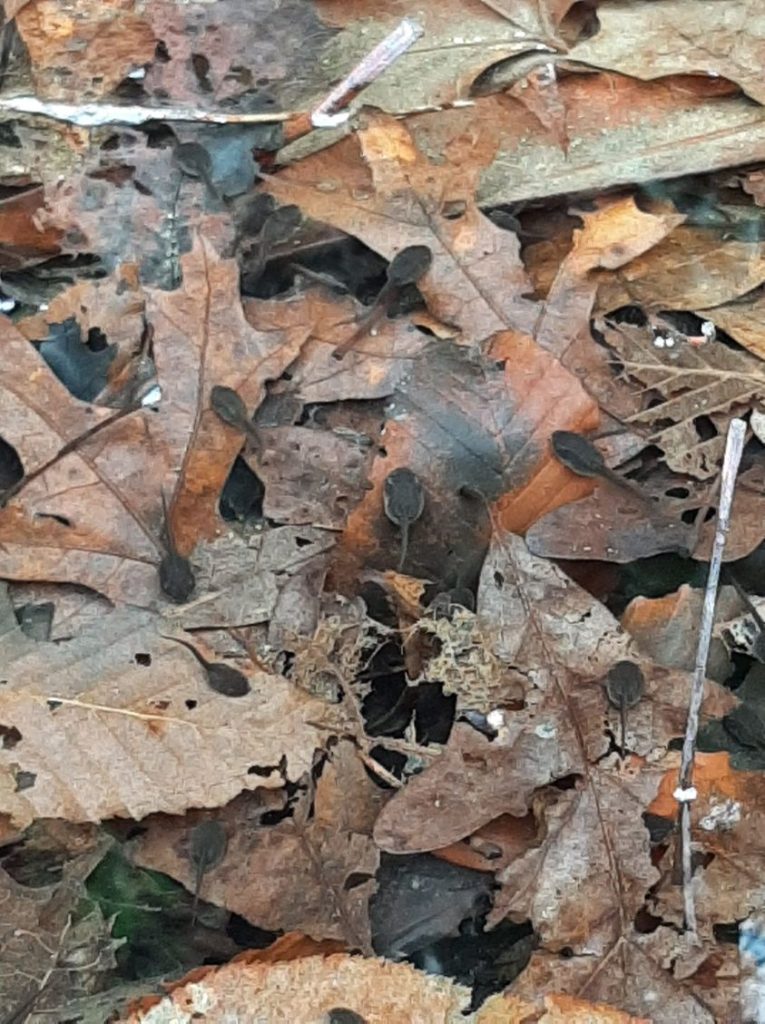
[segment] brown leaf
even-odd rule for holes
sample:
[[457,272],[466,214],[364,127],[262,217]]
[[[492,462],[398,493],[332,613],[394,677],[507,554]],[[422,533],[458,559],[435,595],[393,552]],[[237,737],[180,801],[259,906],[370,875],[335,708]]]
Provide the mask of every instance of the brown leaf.
[[[372,824],[387,795],[369,777],[350,742],[345,741],[336,746],[316,786],[311,817],[311,792],[301,792],[291,814],[274,825],[262,825],[250,798],[239,799],[216,816],[228,833],[228,847],[223,861],[205,877],[201,898],[226,907],[261,928],[272,931],[299,930],[316,939],[339,938],[352,947],[372,951],[367,903],[377,887],[374,879],[380,856],[371,839]],[[193,891],[195,874],[186,850],[189,826],[183,819],[163,819],[151,824],[135,848],[136,863],[174,876]],[[346,885],[352,875],[359,884]]]
[[[587,765],[598,762],[608,751],[607,733],[619,735],[619,713],[608,707],[601,679],[611,666],[623,659],[640,661],[633,643],[603,605],[565,577],[555,565],[529,554],[520,538],[509,536],[495,543],[483,566],[478,594],[478,615],[499,659],[508,667],[505,679],[523,683],[523,708],[512,711],[499,689],[489,693],[495,708],[505,708],[498,736],[492,742],[465,724],[457,724],[441,757],[394,795],[377,820],[374,837],[382,848],[396,853],[411,853],[444,847],[474,833],[479,826],[505,812],[522,818],[532,807],[534,793],[556,779],[576,773],[594,784]],[[684,673],[673,673],[641,663],[646,682],[646,695],[628,717],[629,750],[647,758],[665,750],[668,741],[683,732],[686,714],[688,679]],[[708,683],[707,715],[724,715],[737,702],[727,691]],[[462,694],[464,704],[487,713],[493,706],[470,701],[470,690]]]
[[[753,99],[762,102],[765,98],[761,79],[753,70],[764,57],[762,33],[753,27],[759,24],[761,8],[757,0],[733,0],[724,10],[717,6],[704,9],[704,17],[693,17],[699,10],[680,0],[670,0],[655,11],[638,4],[623,4],[598,10],[598,32],[571,49],[570,54],[573,58],[595,66],[606,67],[637,78],[649,79],[685,73],[721,76],[735,82]],[[732,35],[736,40],[736,46],[730,46]]]
[[89,914],[75,913],[84,896],[84,880],[103,855],[103,841],[100,848],[65,859],[62,879],[56,885],[22,885],[0,867],[0,903],[3,909],[0,921],[0,947],[3,951],[3,970],[0,976],[0,997],[4,1012],[19,1009],[40,989],[40,994],[34,1001],[34,1011],[48,1011],[64,998],[69,1006],[76,997],[98,991],[114,968],[114,947],[107,924],[98,909],[91,905]]
[[[628,605],[620,620],[623,627],[632,636],[643,653],[657,663],[667,667],[692,671],[695,663],[704,592],[684,584],[676,591],[659,598],[635,597]],[[706,673],[708,677],[722,683],[729,677],[732,667],[725,645],[718,635],[712,639]],[[716,614],[718,621],[725,622],[736,617],[744,608],[733,587],[723,585],[718,592]]]
[[751,243],[723,237],[716,231],[696,226],[680,225],[662,242],[624,267],[607,276],[601,275],[598,284],[598,310],[605,313],[628,304],[641,305],[652,311],[667,309],[694,310],[717,306],[740,297],[762,283],[765,278],[765,256],[761,255],[758,241]]
[[405,125],[379,112],[365,111],[363,127],[357,132],[356,153],[347,145],[308,159],[268,180],[267,188],[280,202],[296,202],[305,214],[352,233],[388,259],[409,245],[427,245],[434,257],[430,271],[417,283],[432,313],[441,320],[459,326],[464,342],[477,342],[506,327],[531,330],[536,305],[524,297],[531,289],[520,258],[517,238],[495,226],[475,205],[474,192],[481,157],[471,149],[469,161],[467,139],[460,140],[464,159],[457,164],[435,164],[421,155]]
[[[161,497],[163,490],[171,503],[173,537],[182,552],[190,552],[201,539],[213,539],[222,531],[216,503],[243,440],[238,432],[225,425],[208,407],[209,390],[217,383],[233,387],[252,408],[262,400],[266,378],[277,377],[296,355],[310,330],[310,324],[258,332],[246,322],[238,296],[238,273],[234,261],[221,261],[207,243],[198,239],[194,251],[184,258],[185,290],[148,293],[148,315],[154,326],[154,355],[162,397],[159,411],[140,408],[91,437],[28,484],[0,513],[0,539],[5,545],[0,562],[5,577],[81,582],[115,599],[149,606],[158,600],[156,568],[162,553],[163,514]],[[112,414],[74,400],[42,362],[32,346],[6,323],[4,344],[8,359],[0,376],[0,386],[5,389],[0,421],[3,437],[18,450],[28,474],[41,468],[69,443]]]
[[[38,817],[60,817],[75,821],[96,821],[119,815],[138,818],[159,810],[177,814],[192,806],[218,806],[245,789],[280,786],[286,777],[296,779],[306,771],[322,738],[313,722],[321,721],[324,705],[278,675],[245,669],[252,692],[233,702],[210,689],[204,669],[187,647],[161,636],[155,618],[148,612],[128,608],[112,612],[66,643],[54,644],[31,641],[15,625],[11,610],[2,641],[6,683],[0,695],[0,719],[7,731],[1,754],[5,812],[24,824]],[[29,773],[33,784],[22,789],[17,786],[18,772]],[[285,775],[275,767],[283,762]]]
[[265,485],[264,515],[278,522],[294,524],[310,524],[328,529],[342,529],[349,511],[359,503],[367,488],[367,478],[372,457],[371,446],[362,447],[356,440],[338,434],[305,427],[294,426],[260,429],[265,451],[261,457],[250,455],[247,459]]
[[384,479],[396,466],[408,466],[421,478],[426,494],[424,513],[411,530],[407,571],[440,580],[468,575],[474,571],[489,528],[485,501],[498,501],[497,515],[506,526],[521,531],[545,510],[589,490],[591,483],[573,479],[552,455],[546,443],[551,430],[564,427],[586,429],[595,423],[596,410],[577,382],[526,336],[506,332],[495,337],[487,359],[471,355],[462,347],[447,342],[431,343],[392,398],[383,437],[384,453],[376,457],[369,476],[372,487],[350,516],[341,544],[350,557],[387,569],[398,562],[398,532],[382,513],[382,487]]
[[561,262],[550,285],[534,335],[540,344],[568,364],[565,358],[569,346],[589,323],[598,288],[599,277],[592,273],[597,270],[617,271],[624,266],[630,268],[644,254],[650,254],[685,219],[672,208],[658,210],[654,213],[648,213],[638,208],[632,196],[616,199],[598,199],[593,212],[583,211],[579,214],[585,224],[581,230],[574,230],[571,248]]
[[44,198],[42,189],[36,187],[25,190],[18,194],[6,197],[0,203],[2,214],[0,221],[0,264],[6,269],[16,269],[24,266],[31,262],[52,256],[60,252],[62,237],[62,232],[52,227],[44,227],[40,222]]
[[489,997],[477,1013],[476,1024],[548,1024],[654,1024],[650,1018],[634,1017],[628,1013],[602,1003],[595,1003],[568,995],[547,995],[530,1003],[515,996],[504,993]]
[[765,315],[765,299],[761,288],[756,288],[753,292],[728,302],[710,308],[706,307],[695,310],[702,316],[707,317],[720,329],[724,331],[756,357],[765,360],[765,331],[762,326]]
[[79,102],[101,98],[109,93],[136,67],[153,60],[156,41],[153,33],[135,0],[108,0],[95,6],[81,0],[74,0],[63,17],[57,9],[45,3],[30,2],[17,11],[16,24],[30,56],[37,95],[50,99]]
[[[673,471],[704,480],[716,476],[723,454],[727,424],[733,416],[748,408],[765,394],[765,372],[760,361],[745,352],[736,351],[720,343],[710,343],[697,347],[681,339],[670,347],[656,345],[651,327],[640,328],[625,324],[606,323],[599,324],[607,344],[629,379],[662,399],[632,415],[628,421],[633,427],[654,428],[649,440],[662,448],[668,465]],[[701,416],[714,416],[720,432],[707,441],[699,434],[695,422]]]
[[630,1012],[641,1015],[638,1020],[647,1020],[654,1024],[668,1024],[672,1021],[692,1022],[696,1024],[716,1024],[717,1018],[710,1013],[708,991],[700,987],[696,993],[690,991],[685,979],[673,977],[666,969],[662,950],[651,956],[654,935],[637,935],[633,941],[620,943],[604,966],[603,959],[586,956],[563,958],[541,950],[534,953],[528,966],[511,987],[516,998],[536,1001],[544,997],[547,1001],[556,998],[552,994],[563,990],[584,993],[587,998],[596,1002],[629,1007]]
[[[417,8],[416,19],[423,27],[425,36],[397,61],[393,71],[382,76],[364,92],[365,103],[397,114],[448,103],[470,96],[470,86],[489,65],[523,52],[546,36],[544,19],[535,2],[513,0],[511,13],[504,19],[494,4],[470,3],[467,7],[459,0],[430,1]],[[325,23],[345,29],[330,50],[330,66],[339,72],[339,57],[343,56],[342,74],[348,70],[394,27],[401,16],[401,8],[392,3],[376,4],[367,0],[357,0],[352,4],[337,0],[322,0],[321,15]]]
[[[608,487],[598,487],[594,494],[584,499],[553,510],[543,516],[532,525],[525,536],[529,547],[534,554],[545,558],[599,560],[623,564],[664,552],[672,552],[687,556],[693,549],[696,538],[695,527],[685,524],[680,517],[683,508],[670,504],[666,511],[657,510],[652,514],[644,502]],[[696,509],[705,502],[701,499],[694,504]]]
[[[209,1024],[224,1024],[232,1019],[244,1021],[251,1017],[253,1005],[265,1019],[319,1020],[331,1010],[341,1007],[356,1013],[371,1024],[410,1024],[414,1020],[426,1024],[456,1024],[467,1019],[463,1015],[469,1005],[470,990],[447,979],[422,973],[407,965],[341,954],[326,957],[311,956],[286,962],[244,964],[238,962],[207,971],[202,979],[176,989],[157,1004],[151,1013],[158,1019],[172,1019],[197,1012],[203,1012]],[[117,1024],[146,1024],[147,1017],[140,1010],[121,1019]]]

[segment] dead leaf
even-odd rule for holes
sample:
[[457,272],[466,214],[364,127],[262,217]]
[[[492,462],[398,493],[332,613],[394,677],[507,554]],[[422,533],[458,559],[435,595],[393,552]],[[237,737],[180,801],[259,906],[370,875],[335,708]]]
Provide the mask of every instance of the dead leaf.
[[685,73],[721,76],[735,82],[754,100],[761,102],[765,99],[761,81],[752,70],[763,57],[762,9],[756,0],[735,0],[723,10],[717,6],[705,7],[703,18],[688,17],[697,10],[681,0],[670,0],[655,11],[638,4],[622,3],[598,10],[598,32],[591,38],[577,44],[569,55],[593,66],[606,67],[637,78],[649,79]]
[[109,94],[132,69],[153,59],[156,41],[151,29],[134,0],[110,0],[95,7],[82,0],[76,0],[68,5],[65,13],[50,4],[34,1],[21,6],[16,15],[16,25],[29,52],[37,94],[50,99],[79,102],[97,99]]
[[[228,805],[215,818],[225,827],[229,837],[226,855],[220,864],[206,876],[202,897],[244,917],[254,925],[269,931],[300,930],[315,939],[342,939],[348,946],[372,952],[367,902],[377,887],[374,881],[380,857],[370,838],[373,822],[387,794],[372,782],[350,741],[343,741],[334,749],[323,769],[314,795],[303,790],[287,816],[273,826],[260,823],[258,808],[248,797]],[[162,819],[150,824],[135,848],[136,863],[173,876],[194,890],[194,871],[185,849],[190,826],[182,819]],[[299,876],[301,885],[295,890],[291,880]],[[283,899],[286,891],[292,892],[289,900]],[[357,884],[347,884],[352,876]]]
[[[411,245],[426,245],[434,255],[431,268],[417,284],[433,315],[460,328],[464,343],[475,343],[508,326],[526,332],[533,326],[534,303],[524,297],[531,289],[520,258],[517,238],[497,227],[479,211],[473,196],[481,157],[471,149],[471,160],[453,164],[435,164],[420,154],[405,124],[371,109],[364,114],[364,125],[348,144],[308,159],[268,180],[266,189],[283,203],[296,202],[305,214],[333,225],[356,236],[389,260],[400,250]],[[469,139],[454,141],[467,154]]]
[[[432,850],[460,840],[503,812],[523,818],[531,809],[533,794],[561,777],[588,774],[587,763],[600,761],[609,749],[608,734],[618,734],[618,716],[607,704],[602,681],[609,668],[620,660],[640,661],[634,643],[602,605],[566,577],[556,566],[530,554],[521,538],[507,535],[495,541],[483,565],[477,608],[486,643],[506,669],[493,689],[472,691],[473,676],[468,670],[460,697],[462,705],[485,712],[504,708],[498,736],[491,741],[466,724],[456,723],[442,756],[393,796],[375,824],[375,839],[382,848],[397,853]],[[629,749],[651,759],[684,730],[689,682],[686,673],[671,673],[642,662],[647,695],[629,715]],[[736,701],[722,688],[708,683],[706,715],[723,715]]]
[[120,1019],[119,1024],[155,1024],[202,1011],[210,1024],[222,1024],[233,1019],[246,1020],[255,1005],[260,1014],[276,1020],[317,1021],[334,1008],[342,1007],[360,1015],[370,1024],[410,1024],[414,1018],[424,1024],[458,1024],[467,1020],[463,1014],[469,1003],[470,990],[438,976],[424,974],[407,965],[340,954],[325,957],[311,956],[286,962],[245,964],[237,963],[207,970],[203,978],[176,989],[144,1014],[141,1010]]
[[0,925],[0,946],[3,950],[3,970],[0,976],[0,994],[4,1011],[20,1009],[40,990],[33,1004],[35,1013],[49,1010],[64,998],[72,1001],[77,997],[98,991],[115,966],[114,952],[119,944],[110,938],[108,925],[97,908],[91,906],[88,914],[78,914],[74,923],[72,917],[84,894],[83,882],[103,854],[103,842],[100,851],[83,853],[65,860],[62,880],[53,885],[22,885],[0,867],[0,904],[3,910]]
[[651,311],[674,309],[689,310],[710,308],[739,298],[765,281],[765,256],[761,253],[759,242],[748,242],[724,237],[720,232],[697,226],[679,225],[665,240],[614,273],[600,277],[598,284],[598,311],[604,314],[627,304],[640,305]]
[[548,995],[532,1004],[512,995],[502,994],[489,997],[480,1009],[476,1018],[476,1024],[547,1024],[653,1024],[649,1018],[632,1016],[625,1012],[601,1003],[596,1004],[589,1001],[566,995]]
[[765,308],[762,288],[757,287],[751,292],[736,299],[710,308],[700,308],[696,311],[702,316],[709,318],[718,328],[724,331],[756,357],[765,360],[765,336],[762,325]]
[[545,510],[590,488],[590,482],[575,481],[551,455],[546,441],[552,428],[595,425],[595,410],[578,384],[556,362],[525,336],[506,332],[495,337],[487,359],[472,355],[462,347],[446,342],[432,343],[422,354],[388,406],[386,427],[382,437],[385,452],[376,456],[370,472],[371,488],[349,517],[342,543],[347,556],[384,569],[398,562],[398,533],[382,512],[383,479],[397,466],[407,466],[421,478],[426,494],[424,513],[411,530],[407,570],[421,576],[440,579],[467,577],[477,569],[478,554],[488,532],[487,502],[498,501],[498,517],[507,525],[520,531]]
[[[643,653],[657,663],[667,667],[692,671],[695,664],[699,628],[704,592],[684,584],[677,591],[659,598],[636,597],[630,602],[620,620],[623,627],[634,639]],[[731,674],[732,666],[724,644],[719,637],[713,637],[706,672],[708,677],[722,683]],[[742,603],[732,586],[722,586],[718,592],[716,616],[723,622],[734,618],[742,611]]]
[[[62,644],[38,643],[24,636],[6,612],[3,661],[7,681],[0,696],[0,718],[6,731],[2,750],[4,811],[25,825],[37,817],[60,817],[75,821],[97,821],[114,816],[141,817],[159,810],[177,814],[193,806],[217,806],[245,789],[280,786],[285,778],[298,779],[309,767],[322,737],[313,723],[321,721],[324,706],[277,675],[247,670],[251,691],[235,703],[212,690],[200,664],[186,647],[161,636],[151,613],[125,607],[85,629],[79,637]],[[17,784],[19,772],[28,773],[33,784],[21,789]]]
[[[711,343],[697,348],[682,340],[670,347],[655,345],[652,329],[605,323],[598,324],[606,342],[629,379],[663,399],[633,415],[626,421],[635,428],[652,429],[650,441],[662,448],[668,466],[674,471],[703,480],[716,476],[722,459],[727,424],[731,418],[762,399],[765,377],[761,363],[747,353],[736,351],[720,343]],[[707,441],[699,434],[695,421],[702,416],[714,416],[720,432]],[[661,426],[669,420],[670,427]]]

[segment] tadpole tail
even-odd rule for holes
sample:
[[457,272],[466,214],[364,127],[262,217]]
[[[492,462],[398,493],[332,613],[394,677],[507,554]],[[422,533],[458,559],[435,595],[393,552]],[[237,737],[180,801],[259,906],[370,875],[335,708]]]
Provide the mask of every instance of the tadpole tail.
[[408,538],[409,526],[408,521],[404,521],[401,525],[401,544],[399,561],[397,570],[400,574],[403,570],[406,560],[408,544]]
[[204,874],[204,863],[203,861],[197,869],[195,883],[190,929],[194,928],[196,923],[201,885]]
[[624,700],[622,700],[620,706],[620,729],[621,733],[620,738],[620,756],[623,761],[626,755],[626,705]]

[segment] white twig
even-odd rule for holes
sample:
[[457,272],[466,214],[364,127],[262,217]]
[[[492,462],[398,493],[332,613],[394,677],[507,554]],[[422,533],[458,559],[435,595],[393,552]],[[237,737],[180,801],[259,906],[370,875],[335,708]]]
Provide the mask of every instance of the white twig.
[[214,124],[257,124],[286,122],[297,115],[293,113],[233,113],[215,112],[193,107],[169,107],[91,103],[87,104],[74,104],[41,100],[34,96],[0,97],[0,111],[5,110],[38,115],[84,127],[96,127],[111,124],[139,125],[151,120],[200,122]]
[[690,805],[696,794],[692,787],[696,737],[703,695],[723,553],[730,523],[730,516],[736,479],[746,436],[746,423],[740,419],[733,419],[729,425],[722,471],[716,528],[704,599],[688,714],[677,789],[674,793],[680,804],[680,811],[684,912],[686,929],[693,937],[698,933],[692,882]]
[[397,60],[422,36],[424,29],[417,21],[407,17],[402,20],[381,42],[370,51],[312,112],[311,121],[314,127],[332,127],[348,119],[348,114],[345,109],[356,95],[374,81]]
[[[265,124],[305,120],[309,115],[300,112],[248,113],[214,112],[194,107],[124,105],[103,103],[76,104],[42,100],[35,96],[0,97],[0,111],[10,111],[37,115],[89,128],[113,124],[139,125],[151,120],[216,124]],[[370,51],[312,112],[307,124],[316,128],[332,127],[348,119],[345,109],[355,97],[386,70],[422,36],[424,28],[412,18],[404,18],[381,42]]]

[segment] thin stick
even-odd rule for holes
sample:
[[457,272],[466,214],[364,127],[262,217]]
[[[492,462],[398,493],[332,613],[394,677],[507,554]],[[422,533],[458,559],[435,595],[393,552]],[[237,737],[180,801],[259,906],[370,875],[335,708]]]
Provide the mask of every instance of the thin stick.
[[720,495],[714,541],[704,599],[689,707],[677,789],[674,793],[680,804],[683,896],[685,927],[693,938],[698,934],[692,882],[690,804],[696,795],[692,785],[696,741],[712,632],[714,624],[715,610],[723,554],[730,523],[730,516],[736,479],[744,445],[747,426],[742,419],[733,419],[729,426],[722,469]]
[[198,122],[214,124],[262,124],[286,122],[297,116],[296,112],[251,113],[215,112],[193,107],[170,107],[92,103],[88,104],[75,104],[53,101],[45,101],[33,96],[0,97],[0,111],[5,110],[36,115],[85,127],[96,127],[112,124],[140,125],[152,120],[179,122]]
[[363,89],[373,82],[390,67],[423,35],[424,28],[412,18],[406,17],[376,46],[363,58],[312,112],[311,121],[314,127],[325,127],[332,126],[347,119],[347,115],[337,117]]
[[0,112],[4,110],[41,116],[89,128],[112,124],[139,125],[156,119],[173,122],[198,122],[212,124],[267,124],[290,122],[285,136],[291,140],[314,128],[332,127],[347,120],[348,114],[343,112],[355,97],[386,70],[422,36],[424,28],[412,18],[404,18],[378,45],[374,47],[318,105],[309,115],[303,112],[236,113],[216,112],[194,107],[172,107],[108,104],[104,103],[76,104],[42,100],[35,96],[0,97]]

